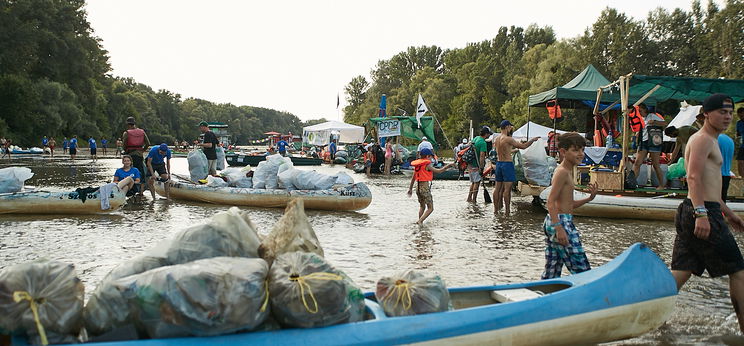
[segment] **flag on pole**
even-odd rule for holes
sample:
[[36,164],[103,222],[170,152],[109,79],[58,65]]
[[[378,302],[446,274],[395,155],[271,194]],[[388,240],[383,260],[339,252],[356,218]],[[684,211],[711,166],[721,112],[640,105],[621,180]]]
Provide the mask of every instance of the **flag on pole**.
[[424,101],[424,100],[421,94],[419,93],[417,109],[416,114],[416,118],[418,125],[419,129],[421,126],[420,119],[428,110],[428,108]]
[[340,95],[341,94],[337,93],[337,109],[339,108],[340,104]]

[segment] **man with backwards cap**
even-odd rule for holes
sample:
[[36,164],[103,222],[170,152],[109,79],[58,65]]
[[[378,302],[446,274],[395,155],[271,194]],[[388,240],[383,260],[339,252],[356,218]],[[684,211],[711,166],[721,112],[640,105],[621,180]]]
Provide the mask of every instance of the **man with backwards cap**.
[[480,131],[479,135],[472,139],[472,145],[475,151],[475,162],[468,162],[468,172],[471,185],[468,196],[467,202],[476,202],[477,195],[482,178],[486,155],[487,155],[487,145],[485,139],[493,133],[488,126],[483,126]]
[[492,141],[497,154],[497,161],[495,167],[495,175],[496,181],[493,195],[494,203],[494,215],[502,208],[502,199],[506,215],[510,215],[511,188],[516,179],[516,173],[511,154],[514,148],[523,149],[527,148],[540,138],[536,136],[525,143],[518,142],[512,137],[513,127],[509,120],[503,120],[500,124],[501,135],[497,137]]
[[671,263],[671,268],[679,291],[692,274],[701,276],[706,269],[710,277],[729,275],[730,295],[739,324],[740,330],[744,333],[744,260],[736,242],[725,221],[737,232],[744,231],[744,221],[731,210],[722,200],[721,194],[722,184],[721,168],[723,159],[717,143],[718,137],[731,123],[733,116],[733,101],[729,96],[722,94],[713,94],[704,100],[703,105],[705,121],[701,129],[689,138],[685,154],[685,164],[688,186],[688,197],[678,207],[675,219],[676,232]]
[[167,183],[170,179],[171,166],[170,168],[171,151],[165,142],[151,148],[147,157],[147,167],[150,177],[148,180],[148,187],[152,193],[153,199],[156,199],[154,187],[154,182],[156,178],[155,173],[156,171],[159,175],[158,180],[164,183],[166,195],[166,198],[169,199],[169,184]]

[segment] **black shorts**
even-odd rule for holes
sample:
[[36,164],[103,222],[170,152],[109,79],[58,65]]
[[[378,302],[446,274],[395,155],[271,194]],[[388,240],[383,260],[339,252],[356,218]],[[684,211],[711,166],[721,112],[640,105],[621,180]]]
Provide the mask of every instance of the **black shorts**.
[[706,269],[711,277],[715,277],[732,274],[744,269],[744,260],[734,238],[725,222],[720,206],[717,202],[705,202],[705,206],[708,211],[708,219],[710,223],[710,233],[707,240],[698,239],[694,234],[695,222],[692,203],[689,199],[685,199],[679,206],[675,217],[676,235],[674,243],[671,266],[672,270],[690,271],[699,277]]
[[168,174],[167,170],[166,169],[166,165],[164,164],[151,164],[154,171],[158,173],[158,175]]
[[744,161],[744,148],[741,147],[737,149],[736,160],[739,161]]
[[77,149],[75,148],[70,148],[69,151],[70,155],[76,155],[77,153]]
[[90,155],[96,155],[97,153],[97,148],[90,148]]
[[139,192],[140,185],[138,184],[134,184],[134,185],[131,189],[127,191],[126,196],[126,197],[130,197],[133,196]]

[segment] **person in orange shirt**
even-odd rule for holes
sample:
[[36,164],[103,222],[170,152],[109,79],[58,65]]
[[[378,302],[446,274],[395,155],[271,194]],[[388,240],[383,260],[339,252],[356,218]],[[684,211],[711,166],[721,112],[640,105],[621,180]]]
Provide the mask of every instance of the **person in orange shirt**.
[[431,185],[434,173],[440,173],[455,165],[454,163],[447,164],[441,168],[434,168],[432,160],[434,154],[431,149],[425,148],[420,151],[421,158],[413,161],[410,165],[414,167],[414,173],[411,180],[408,192],[408,197],[412,196],[414,182],[419,182],[416,190],[420,207],[419,210],[419,217],[417,224],[421,225],[424,221],[433,211],[433,199],[431,193]]

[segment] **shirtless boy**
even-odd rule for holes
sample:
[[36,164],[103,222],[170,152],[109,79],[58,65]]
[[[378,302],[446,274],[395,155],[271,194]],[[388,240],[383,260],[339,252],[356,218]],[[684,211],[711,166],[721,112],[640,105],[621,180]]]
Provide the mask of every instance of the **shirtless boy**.
[[700,276],[706,269],[711,278],[725,275],[729,275],[730,295],[739,323],[740,329],[744,333],[744,261],[737,244],[725,221],[736,231],[744,231],[744,221],[730,210],[721,199],[722,177],[720,171],[723,160],[717,141],[719,136],[731,123],[733,116],[733,100],[725,94],[714,94],[704,100],[703,107],[705,121],[702,129],[690,137],[685,153],[685,164],[688,186],[688,198],[679,205],[675,219],[676,233],[673,250],[671,268],[679,290],[693,274]]
[[533,138],[525,143],[518,142],[512,137],[513,129],[513,125],[507,120],[503,120],[500,125],[501,135],[497,137],[493,140],[493,145],[497,153],[498,160],[495,166],[495,189],[493,194],[494,204],[494,215],[501,209],[502,199],[506,215],[510,215],[511,188],[516,179],[515,167],[513,163],[511,154],[514,148],[523,149],[527,148],[540,138],[538,137]]
[[582,245],[579,233],[572,221],[572,211],[595,198],[597,190],[596,184],[589,184],[591,195],[583,200],[573,200],[574,182],[573,172],[575,167],[582,162],[584,155],[585,139],[576,132],[569,132],[558,136],[558,150],[563,161],[555,170],[552,180],[552,188],[549,194],[547,204],[548,213],[542,226],[546,236],[546,244],[545,255],[546,259],[545,270],[541,278],[546,279],[560,277],[564,263],[572,275],[591,269],[590,265]]

